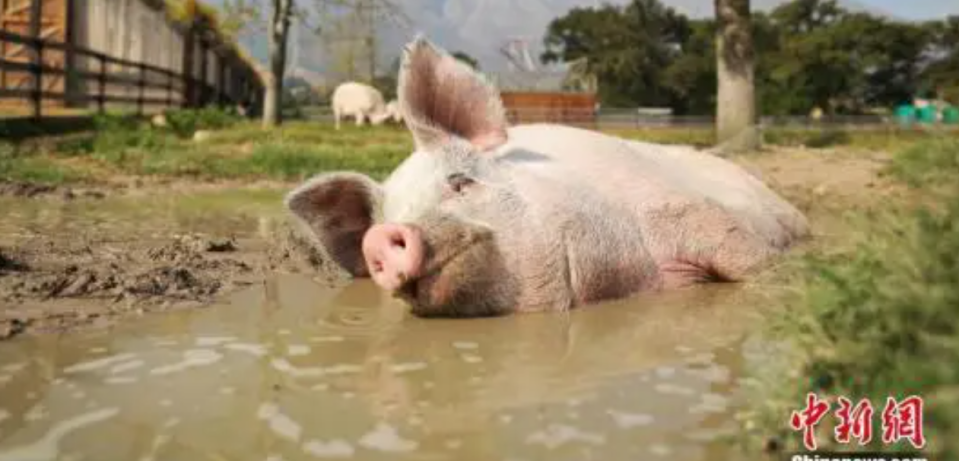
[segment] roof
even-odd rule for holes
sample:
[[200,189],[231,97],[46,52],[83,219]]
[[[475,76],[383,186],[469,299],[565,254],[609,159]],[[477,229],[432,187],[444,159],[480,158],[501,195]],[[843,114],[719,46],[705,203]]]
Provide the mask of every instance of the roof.
[[566,72],[520,71],[512,71],[491,75],[490,77],[500,91],[532,91],[555,92],[564,91],[564,83],[566,79]]
[[531,70],[513,70],[490,75],[491,79],[500,91],[533,92],[562,92],[595,93],[595,83],[586,72],[585,61],[579,60],[549,67],[544,69]]

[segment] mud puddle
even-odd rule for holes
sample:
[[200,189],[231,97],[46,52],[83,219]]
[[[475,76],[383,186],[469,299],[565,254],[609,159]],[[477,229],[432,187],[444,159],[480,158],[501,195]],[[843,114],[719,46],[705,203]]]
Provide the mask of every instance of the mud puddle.
[[0,229],[0,339],[34,331],[67,331],[82,327],[111,325],[126,315],[141,315],[147,312],[203,306],[231,292],[261,281],[276,270],[297,271],[323,269],[323,273],[335,274],[331,268],[322,266],[322,258],[292,229],[282,215],[281,194],[277,191],[231,191],[183,195],[176,192],[65,201],[54,198],[19,199],[0,197],[4,217]]
[[731,447],[724,438],[736,429],[734,414],[744,398],[741,382],[748,366],[770,355],[768,346],[748,337],[770,296],[750,287],[718,286],[643,297],[561,314],[540,314],[491,319],[449,320],[412,318],[405,307],[364,280],[329,288],[301,274],[281,274],[236,292],[213,307],[142,317],[109,330],[86,330],[69,335],[24,336],[0,344],[0,460],[63,459],[229,459],[233,460],[386,459],[454,460],[729,459]]

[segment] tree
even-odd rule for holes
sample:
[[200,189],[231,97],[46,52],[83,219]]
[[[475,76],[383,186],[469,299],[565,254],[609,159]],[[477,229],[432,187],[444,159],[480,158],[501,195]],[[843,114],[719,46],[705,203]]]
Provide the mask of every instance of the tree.
[[663,85],[674,93],[672,109],[679,114],[704,114],[715,113],[716,101],[716,63],[714,39],[715,35],[715,22],[707,20],[690,21],[692,31],[682,44],[680,54],[663,73]]
[[926,25],[934,31],[933,40],[933,52],[940,58],[930,63],[921,71],[921,77],[924,87],[929,88],[939,97],[954,105],[959,105],[959,16],[953,16],[938,24]]
[[754,151],[759,145],[759,133],[755,126],[756,120],[756,109],[754,75],[754,54],[749,0],[715,0],[716,28],[717,86],[717,96],[716,129],[719,143],[725,151]]
[[222,21],[224,31],[237,38],[244,33],[257,33],[261,22],[265,19],[267,27],[268,45],[268,71],[264,78],[266,82],[262,120],[264,127],[272,127],[282,123],[283,84],[287,61],[288,40],[292,21],[297,12],[295,0],[225,0],[221,9],[224,17]]
[[[267,1],[269,6],[266,18],[269,48],[267,84],[263,112],[263,126],[272,127],[282,123],[282,105],[284,76],[287,65],[287,55],[288,43],[294,19],[307,25],[311,18],[322,20],[328,18],[327,13],[332,9],[338,14],[351,13],[365,21],[362,38],[369,48],[371,80],[375,78],[375,29],[374,24],[380,14],[386,11],[391,18],[406,19],[393,0],[314,0],[310,9],[302,7],[293,0],[225,0],[222,10],[225,14],[223,23],[230,32],[236,35],[246,32],[256,31],[260,22],[264,19],[263,14]],[[318,35],[322,30],[317,26],[310,27]]]
[[921,70],[929,55],[933,26],[893,21],[882,17],[845,10],[834,0],[797,0],[780,6],[767,16],[759,14],[753,15],[755,42],[757,46],[757,84],[762,113],[771,114],[804,114],[816,107],[830,114],[868,112],[877,107],[887,108],[910,100],[921,82]]
[[[742,28],[724,21],[725,28],[718,27],[719,19],[690,20],[665,8],[655,0],[633,0],[625,7],[577,8],[550,23],[545,37],[546,51],[541,58],[545,62],[586,63],[586,71],[598,79],[600,100],[607,106],[668,105],[677,114],[716,114],[728,106],[730,112],[755,122],[756,113],[775,115],[807,115],[816,107],[829,114],[861,114],[907,102],[916,94],[936,95],[959,104],[959,22],[959,17],[928,23],[904,22],[842,8],[836,0],[795,0],[786,2],[768,14],[757,12],[744,17]],[[723,43],[730,56],[716,54],[721,31],[737,37],[740,31],[749,31],[742,37],[751,37],[752,44],[740,51],[752,54],[753,116],[727,103],[717,107],[720,58],[736,58],[739,47]],[[727,63],[724,70],[727,83],[735,67]],[[754,129],[736,134],[757,134]],[[724,0],[719,5],[733,4]]]
[[360,80],[374,85],[379,79],[378,70],[378,34],[385,22],[392,22],[407,27],[411,22],[402,9],[398,0],[315,0],[317,15],[324,24],[330,24],[320,32],[328,54],[332,57],[333,67],[339,76],[351,80]]
[[565,16],[558,18],[550,23],[544,42],[546,49],[540,59],[545,63],[561,61],[569,63],[587,57],[587,71],[599,78],[599,98],[606,105],[672,105],[676,95],[664,84],[663,72],[678,56],[681,45],[691,33],[688,19],[663,5],[657,0],[634,0],[625,7],[607,5],[597,8],[574,8]]
[[281,99],[283,94],[283,78],[286,66],[287,50],[287,42],[294,5],[292,0],[272,0],[272,13],[270,18],[268,35],[269,39],[269,63],[270,73],[267,77],[267,85],[264,100],[263,123],[264,127],[273,127],[282,123]]

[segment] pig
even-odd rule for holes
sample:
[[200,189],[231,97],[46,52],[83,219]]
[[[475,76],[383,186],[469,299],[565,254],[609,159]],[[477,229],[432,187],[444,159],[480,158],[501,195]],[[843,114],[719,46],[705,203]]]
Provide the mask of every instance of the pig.
[[809,234],[806,217],[757,178],[726,159],[685,146],[670,146],[629,140],[586,129],[550,124],[509,125],[498,91],[487,79],[420,35],[403,48],[397,90],[399,107],[416,149],[382,183],[350,170],[319,173],[286,194],[284,205],[303,229],[336,263],[355,278],[368,278],[409,305],[414,315],[424,317],[477,317],[541,311],[559,311],[632,296],[642,291],[671,290],[703,283],[745,281]]
[[332,109],[334,114],[335,127],[338,131],[341,126],[341,118],[350,116],[355,117],[357,126],[362,126],[365,119],[369,119],[372,125],[378,125],[391,117],[380,91],[373,87],[362,83],[349,81],[341,84],[334,91],[331,98]]

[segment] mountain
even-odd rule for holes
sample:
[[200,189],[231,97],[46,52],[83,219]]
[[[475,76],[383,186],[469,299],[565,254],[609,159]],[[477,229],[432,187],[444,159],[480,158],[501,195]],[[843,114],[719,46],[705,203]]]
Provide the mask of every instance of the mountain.
[[[506,69],[508,63],[499,50],[507,38],[520,37],[527,39],[532,56],[537,59],[542,50],[542,38],[550,21],[565,14],[574,7],[600,6],[604,4],[623,5],[630,0],[394,0],[403,8],[412,23],[405,26],[393,24],[384,25],[379,34],[380,49],[377,62],[379,68],[387,70],[400,51],[399,47],[419,32],[425,33],[427,37],[448,50],[465,52],[478,60],[481,68],[487,71],[501,71]],[[300,27],[290,47],[292,69],[301,69],[298,73],[323,74],[334,80],[323,39]],[[713,16],[713,0],[662,0],[664,4],[694,18]],[[263,35],[246,37],[242,42],[257,59],[266,60],[266,40]],[[886,16],[893,15],[855,0],[840,0],[840,4],[849,10],[864,11]],[[768,11],[790,0],[752,0],[753,11]],[[214,4],[223,0],[210,0]]]

